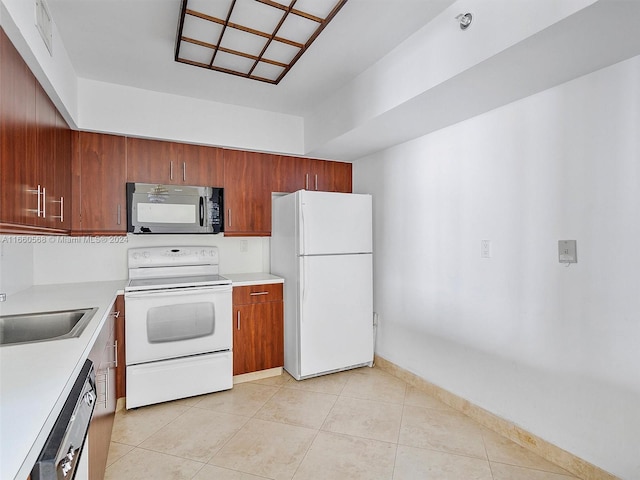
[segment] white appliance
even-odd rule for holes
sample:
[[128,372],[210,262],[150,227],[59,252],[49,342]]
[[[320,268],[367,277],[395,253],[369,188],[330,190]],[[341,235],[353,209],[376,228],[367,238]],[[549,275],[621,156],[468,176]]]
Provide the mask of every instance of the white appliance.
[[292,194],[273,198],[271,250],[271,273],[286,278],[284,295],[285,351],[284,368],[297,380],[365,365],[371,366],[373,361],[372,226],[372,199],[371,195],[334,193],[301,190]]
[[128,253],[129,283],[125,288],[126,380],[126,409],[228,389],[232,388],[232,286],[230,280],[219,275],[219,255],[217,247],[190,247],[154,247],[130,249]]

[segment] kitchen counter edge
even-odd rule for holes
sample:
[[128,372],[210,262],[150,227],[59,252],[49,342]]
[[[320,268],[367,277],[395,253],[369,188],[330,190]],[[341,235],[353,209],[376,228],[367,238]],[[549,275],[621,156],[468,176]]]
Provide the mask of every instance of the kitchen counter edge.
[[223,276],[231,280],[234,287],[268,284],[284,283],[284,279],[281,277],[267,273],[261,272],[257,272],[253,273],[229,274],[223,274]]

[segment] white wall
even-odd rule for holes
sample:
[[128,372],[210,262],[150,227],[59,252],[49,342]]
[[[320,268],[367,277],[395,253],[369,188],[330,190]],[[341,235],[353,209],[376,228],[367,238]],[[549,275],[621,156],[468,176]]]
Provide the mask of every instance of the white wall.
[[303,154],[303,121],[301,117],[270,112],[257,109],[201,100],[80,78],[78,84],[79,110],[78,123],[82,129],[87,130],[125,135],[158,138],[185,142],[251,150],[270,151],[297,154]]
[[[640,479],[637,436],[640,431],[640,361],[638,355],[640,297],[639,252],[640,220],[640,56],[431,134],[358,160],[354,165],[354,191],[374,194],[375,310],[380,314],[377,353],[406,369],[625,479]],[[558,263],[557,240],[577,239],[578,263],[567,268]],[[492,258],[480,258],[480,240],[492,240]]]
[[33,237],[0,235],[0,293],[5,293],[9,295],[29,287],[33,284],[33,244],[28,239]]

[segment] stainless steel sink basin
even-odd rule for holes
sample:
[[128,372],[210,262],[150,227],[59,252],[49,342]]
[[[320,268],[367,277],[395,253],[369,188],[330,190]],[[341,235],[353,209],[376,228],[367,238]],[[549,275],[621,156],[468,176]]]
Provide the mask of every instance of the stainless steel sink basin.
[[97,310],[97,308],[92,308],[14,315],[0,316],[0,345],[8,345],[55,340],[75,337],[79,337]]

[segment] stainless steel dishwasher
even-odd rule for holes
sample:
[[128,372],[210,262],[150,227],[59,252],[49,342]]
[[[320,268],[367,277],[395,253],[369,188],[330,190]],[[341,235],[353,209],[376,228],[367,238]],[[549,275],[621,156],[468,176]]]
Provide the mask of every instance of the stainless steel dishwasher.
[[95,377],[93,362],[86,360],[80,373],[47,439],[30,476],[31,480],[69,480],[74,479],[78,480],[88,478],[87,465],[87,458],[80,458],[87,453],[87,449],[83,449],[96,400]]

